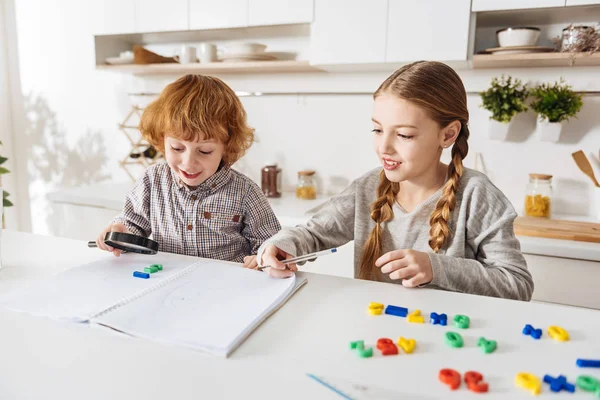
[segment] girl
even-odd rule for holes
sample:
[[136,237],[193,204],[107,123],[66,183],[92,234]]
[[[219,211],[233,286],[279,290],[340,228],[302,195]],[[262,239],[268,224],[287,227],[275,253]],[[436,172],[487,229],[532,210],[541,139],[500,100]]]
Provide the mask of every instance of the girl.
[[[383,167],[369,172],[353,182],[343,193],[332,199],[313,216],[307,225],[281,231],[262,245],[258,252],[258,264],[272,266],[265,270],[273,277],[288,277],[298,268],[294,265],[286,267],[279,260],[342,245],[354,239],[355,253],[355,276],[362,279],[400,283],[406,287],[429,287],[468,293],[524,300],[532,299],[533,282],[514,232],[513,223],[517,215],[507,198],[483,174],[463,167],[462,161],[468,154],[468,114],[466,94],[463,84],[456,72],[446,65],[438,62],[417,62],[401,68],[391,75],[374,94],[373,129],[374,148]],[[442,150],[451,146],[452,161],[448,166],[440,162]]]
[[239,99],[230,87],[217,78],[198,75],[187,75],[166,86],[159,97],[144,110],[140,123],[140,131],[147,141],[165,155],[166,161],[149,167],[126,198],[123,211],[98,237],[96,241],[99,248],[113,252],[117,256],[121,253],[103,242],[107,231],[129,232],[145,236],[151,235],[158,242],[160,251],[245,263],[246,267],[256,267],[255,254],[261,244],[280,229],[280,225],[261,189],[249,178],[229,167],[242,157],[253,141],[255,131],[247,125],[245,111]]

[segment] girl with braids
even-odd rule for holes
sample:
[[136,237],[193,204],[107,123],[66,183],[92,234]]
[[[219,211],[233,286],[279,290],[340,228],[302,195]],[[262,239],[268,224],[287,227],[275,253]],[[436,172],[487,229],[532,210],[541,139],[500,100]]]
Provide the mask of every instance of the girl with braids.
[[[533,282],[514,232],[513,223],[517,215],[507,198],[481,173],[463,167],[463,160],[468,154],[468,114],[466,92],[458,75],[447,65],[437,62],[417,62],[401,68],[391,75],[374,94],[373,128],[374,147],[382,166],[358,178],[342,193],[325,204],[306,225],[281,231],[263,244],[257,254],[258,264],[272,266],[265,270],[273,277],[288,277],[298,268],[294,265],[284,266],[280,260],[342,245],[354,239],[355,253],[355,276],[362,279],[399,283],[406,287],[428,287],[460,292],[530,301],[533,290]],[[442,150],[451,146],[452,161],[447,166],[440,161]]]

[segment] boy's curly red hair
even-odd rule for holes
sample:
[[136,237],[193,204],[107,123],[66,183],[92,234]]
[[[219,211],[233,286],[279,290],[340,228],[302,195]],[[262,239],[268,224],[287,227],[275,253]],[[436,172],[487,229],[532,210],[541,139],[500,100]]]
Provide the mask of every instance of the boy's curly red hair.
[[172,136],[185,141],[209,140],[214,139],[221,142],[225,145],[223,160],[226,165],[230,166],[242,157],[254,141],[254,129],[247,125],[247,115],[239,99],[231,88],[218,78],[207,76],[188,74],[165,87],[158,98],[146,107],[140,120],[139,129],[143,136],[150,144],[164,153],[164,136]]

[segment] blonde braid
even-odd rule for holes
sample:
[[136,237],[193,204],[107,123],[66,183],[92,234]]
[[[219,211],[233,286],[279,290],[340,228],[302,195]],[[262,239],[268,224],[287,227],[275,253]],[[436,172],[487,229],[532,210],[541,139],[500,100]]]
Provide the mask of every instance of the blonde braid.
[[442,195],[430,217],[430,236],[429,245],[436,254],[447,241],[451,234],[448,224],[450,218],[450,214],[454,209],[456,205],[456,193],[458,190],[460,181],[463,171],[463,165],[462,160],[468,155],[468,142],[469,130],[465,123],[462,123],[461,130],[452,150],[452,161],[448,166],[448,180],[444,186]]
[[371,205],[371,219],[375,221],[376,225],[371,232],[365,245],[362,259],[359,271],[358,279],[372,279],[373,268],[376,260],[380,257],[382,249],[382,245],[381,241],[382,233],[381,223],[389,221],[393,219],[394,215],[392,208],[397,194],[399,190],[399,183],[389,181],[386,177],[383,169],[380,173],[380,182],[378,188],[378,199]]

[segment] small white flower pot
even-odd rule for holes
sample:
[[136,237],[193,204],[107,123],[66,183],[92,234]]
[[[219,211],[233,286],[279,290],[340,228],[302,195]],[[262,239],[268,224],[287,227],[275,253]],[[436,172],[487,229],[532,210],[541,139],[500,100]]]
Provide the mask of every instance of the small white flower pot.
[[544,141],[553,142],[558,142],[562,129],[562,123],[551,123],[546,119],[538,116],[536,127],[540,140]]
[[490,120],[488,127],[489,138],[493,140],[504,140],[507,138],[509,129],[511,124],[511,122],[506,123],[502,123],[495,120]]

